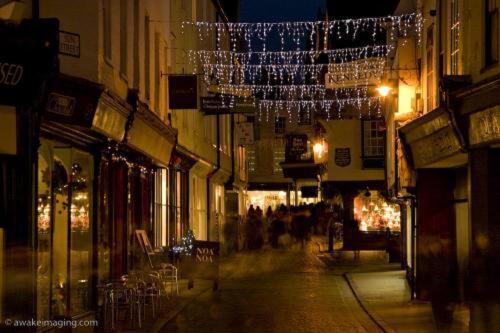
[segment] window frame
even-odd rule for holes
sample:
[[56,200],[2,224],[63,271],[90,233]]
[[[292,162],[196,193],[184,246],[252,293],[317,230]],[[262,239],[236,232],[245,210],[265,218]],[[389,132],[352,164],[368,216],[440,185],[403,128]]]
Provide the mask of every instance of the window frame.
[[[362,169],[382,169],[385,167],[386,145],[386,132],[379,130],[380,126],[385,126],[385,121],[378,119],[366,119],[361,121],[361,149]],[[375,154],[371,153],[367,153],[367,149],[373,150],[375,148],[378,152]],[[373,143],[374,140],[378,144],[374,145],[367,146],[367,144]],[[372,133],[374,130],[377,135],[374,137],[372,137]],[[367,138],[367,133],[369,133],[370,138]],[[381,153],[378,153],[380,149]]]
[[275,116],[274,127],[274,134],[277,135],[284,135],[286,131],[286,117],[278,116],[276,118]]
[[[499,46],[500,42],[499,40],[500,38],[498,31],[500,23],[500,15],[498,6],[494,2],[496,0],[484,0],[484,13],[485,17],[484,22],[484,41],[485,45],[484,52],[484,59],[485,67],[490,67],[498,64],[500,56]],[[495,30],[495,26],[497,32],[496,36],[491,33]],[[494,41],[493,40],[494,37],[496,37]]]

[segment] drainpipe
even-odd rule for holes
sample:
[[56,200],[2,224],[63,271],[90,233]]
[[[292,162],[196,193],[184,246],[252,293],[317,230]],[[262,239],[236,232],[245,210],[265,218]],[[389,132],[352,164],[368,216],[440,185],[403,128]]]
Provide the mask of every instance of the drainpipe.
[[40,17],[39,4],[39,0],[32,0],[32,17],[34,20],[38,20]]
[[210,222],[211,218],[210,195],[210,181],[214,174],[218,173],[217,172],[220,168],[220,123],[219,119],[220,117],[218,113],[216,116],[216,129],[217,133],[216,138],[216,166],[214,170],[208,175],[206,180],[207,194],[207,241],[211,240],[210,239]]
[[228,180],[225,184],[225,190],[231,190],[233,189],[233,185],[235,178],[235,156],[234,151],[235,137],[234,133],[235,129],[235,125],[234,114],[230,114],[230,119],[231,123],[230,128],[231,133],[230,133],[231,165],[231,174]]

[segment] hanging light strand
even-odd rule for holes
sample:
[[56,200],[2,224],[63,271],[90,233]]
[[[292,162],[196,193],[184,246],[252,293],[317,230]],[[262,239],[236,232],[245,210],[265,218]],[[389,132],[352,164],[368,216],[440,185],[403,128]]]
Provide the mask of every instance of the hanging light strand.
[[209,39],[215,32],[218,40],[225,37],[230,37],[232,49],[236,50],[236,45],[240,39],[245,42],[247,49],[251,51],[254,46],[254,42],[261,45],[262,51],[266,51],[268,47],[267,43],[272,35],[278,36],[282,49],[290,44],[300,48],[306,40],[313,40],[315,34],[322,32],[338,40],[356,40],[361,33],[369,35],[375,40],[382,32],[387,31],[392,41],[398,36],[406,36],[415,31],[420,36],[423,18],[420,12],[395,16],[377,17],[320,21],[298,22],[277,22],[255,23],[229,22],[183,22],[181,26],[183,34],[187,28],[193,29],[200,39]]

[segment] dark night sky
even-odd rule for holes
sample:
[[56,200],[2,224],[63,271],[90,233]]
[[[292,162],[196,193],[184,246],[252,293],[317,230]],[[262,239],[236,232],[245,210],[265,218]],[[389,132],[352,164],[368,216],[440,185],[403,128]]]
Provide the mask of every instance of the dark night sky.
[[291,21],[302,21],[315,20],[318,8],[319,7],[325,8],[325,0],[241,0],[241,11],[240,20],[243,22],[268,22]]
[[327,2],[330,16],[346,17],[379,16],[383,16],[392,14],[399,0],[241,0],[241,12],[240,18],[241,22],[268,22],[291,21],[302,21],[315,20],[317,12],[319,7],[324,8]]

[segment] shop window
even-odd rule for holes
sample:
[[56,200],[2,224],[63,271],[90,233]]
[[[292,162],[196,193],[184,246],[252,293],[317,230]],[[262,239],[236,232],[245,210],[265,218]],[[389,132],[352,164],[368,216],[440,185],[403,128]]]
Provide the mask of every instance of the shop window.
[[383,168],[385,160],[385,138],[384,121],[380,120],[366,120],[362,122],[362,152],[363,168]]
[[458,0],[451,0],[450,9],[450,20],[451,18],[450,27],[450,56],[451,74],[455,75],[459,74],[459,68],[460,46],[460,20],[459,5]]
[[388,227],[392,231],[400,232],[401,216],[399,205],[391,204],[386,201],[379,193],[378,191],[371,191],[367,190],[360,193],[361,194],[354,199],[354,218],[358,223],[359,231],[386,231]]
[[168,169],[160,169],[155,172],[155,185],[154,208],[154,223],[155,247],[165,246],[169,245],[168,244],[168,238],[169,232],[168,227],[168,203],[169,199],[168,194]]
[[38,261],[37,274],[37,319],[47,319],[63,316],[73,316],[88,311],[90,307],[92,260],[92,211],[93,159],[90,154],[77,150],[69,146],[50,141],[43,140],[39,150],[37,212],[37,257]]
[[275,131],[274,129],[275,134],[280,134],[278,135],[285,134],[286,118],[284,117],[276,117],[275,120]]
[[485,0],[485,42],[485,65],[488,66],[497,63],[499,59],[499,9],[496,3],[496,0]]

